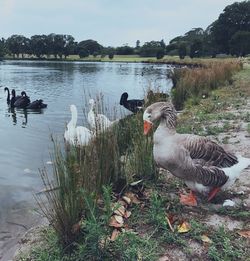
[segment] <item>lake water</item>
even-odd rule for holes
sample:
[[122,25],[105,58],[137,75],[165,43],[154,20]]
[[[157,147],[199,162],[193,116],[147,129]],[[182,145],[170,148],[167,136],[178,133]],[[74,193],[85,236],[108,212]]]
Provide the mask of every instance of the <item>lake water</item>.
[[[105,63],[57,62],[9,61],[0,62],[0,166],[0,261],[6,259],[6,252],[10,252],[9,248],[16,243],[19,234],[23,233],[26,229],[35,224],[34,212],[30,210],[36,206],[32,195],[43,187],[38,170],[49,163],[52,144],[50,138],[51,133],[62,141],[66,123],[70,120],[69,104],[75,104],[78,109],[78,125],[87,125],[83,110],[88,107],[87,102],[90,97],[94,98],[101,93],[105,105],[108,109],[107,113],[111,118],[115,116],[112,112],[117,111],[117,118],[129,112],[119,105],[120,95],[126,91],[131,99],[136,98],[143,98],[145,91],[148,87],[156,88],[169,93],[172,84],[166,77],[166,73],[169,68],[169,65],[158,65],[135,63]],[[42,99],[49,107],[38,112],[21,110],[10,110],[7,105],[6,100],[7,95],[4,91],[4,87],[15,89],[18,96],[24,89],[31,100]]]

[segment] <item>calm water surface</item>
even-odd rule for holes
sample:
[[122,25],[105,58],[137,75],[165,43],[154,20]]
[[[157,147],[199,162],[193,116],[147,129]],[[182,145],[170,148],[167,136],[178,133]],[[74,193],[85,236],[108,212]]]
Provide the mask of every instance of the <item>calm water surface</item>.
[[[143,98],[146,88],[159,88],[164,91],[169,92],[171,84],[166,78],[166,71],[170,68],[166,65],[154,65],[135,63],[115,63],[41,62],[8,61],[0,63],[0,168],[0,233],[9,233],[9,228],[14,221],[16,212],[23,210],[34,201],[32,194],[40,190],[42,186],[38,169],[44,167],[50,159],[51,146],[50,133],[62,140],[66,123],[70,120],[69,104],[75,104],[79,110],[78,124],[87,125],[83,111],[87,106],[87,102],[90,96],[94,98],[101,93],[108,108],[109,112],[117,111],[117,117],[128,112],[119,105],[120,95],[126,90],[129,94],[129,98]],[[3,87],[14,88],[19,95],[23,89],[32,100],[42,98],[49,108],[36,112],[19,110],[10,110],[6,103],[6,95]],[[21,212],[22,218],[29,214]],[[109,113],[109,117],[114,117]]]

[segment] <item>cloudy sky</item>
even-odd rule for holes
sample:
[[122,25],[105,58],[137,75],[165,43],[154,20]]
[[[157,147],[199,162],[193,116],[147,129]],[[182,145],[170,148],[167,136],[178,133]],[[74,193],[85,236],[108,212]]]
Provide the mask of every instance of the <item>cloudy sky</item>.
[[204,29],[214,21],[215,21],[226,6],[235,2],[234,0],[0,0],[0,37],[7,38],[13,34],[21,34],[27,37],[37,34],[47,34],[51,33],[66,34],[70,34],[78,41],[89,39],[97,40],[101,44],[105,46],[120,46],[124,44],[128,44],[134,47],[137,38],[142,44],[147,41],[164,39],[167,44],[173,38],[186,32],[195,27],[201,27]]

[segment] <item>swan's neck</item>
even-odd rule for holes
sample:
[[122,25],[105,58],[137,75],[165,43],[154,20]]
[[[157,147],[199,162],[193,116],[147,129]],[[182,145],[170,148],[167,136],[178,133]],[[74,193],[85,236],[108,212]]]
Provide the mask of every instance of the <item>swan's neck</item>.
[[77,111],[74,110],[71,112],[72,116],[70,122],[69,121],[68,126],[75,127],[76,127],[77,119]]
[[11,101],[10,100],[10,93],[8,89],[7,90],[7,102]]

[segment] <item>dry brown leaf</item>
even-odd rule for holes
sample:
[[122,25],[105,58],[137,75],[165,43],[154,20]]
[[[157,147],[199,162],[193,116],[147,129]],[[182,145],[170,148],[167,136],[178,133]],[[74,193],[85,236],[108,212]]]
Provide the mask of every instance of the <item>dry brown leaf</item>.
[[131,211],[126,210],[124,216],[125,218],[129,218],[131,215]]
[[131,199],[129,197],[125,196],[122,197],[122,198],[129,206],[131,203]]
[[202,242],[206,243],[210,243],[208,244],[212,243],[212,241],[208,236],[204,234],[204,235],[201,236],[201,238]]
[[115,220],[119,223],[122,224],[124,223],[123,217],[118,215],[114,215]]
[[109,226],[117,228],[119,228],[123,226],[123,222],[122,224],[117,222],[116,218],[113,216],[112,216],[109,223]]
[[126,210],[124,206],[121,206],[114,211],[115,214],[120,216],[124,216]]
[[132,203],[139,204],[141,203],[136,194],[135,194],[131,192],[128,192],[124,195],[127,197],[131,200]]
[[174,228],[173,228],[169,219],[167,215],[166,218],[166,219],[169,226],[172,232],[174,232]]
[[179,233],[184,233],[188,232],[191,228],[190,224],[189,223],[184,221],[182,224],[178,225],[178,227],[177,228]]
[[193,206],[197,206],[197,201],[195,197],[190,194],[188,195],[181,194],[180,197],[180,202],[182,205]]
[[73,225],[71,230],[73,234],[74,234],[78,233],[81,227],[81,221],[79,221],[79,222]]
[[116,239],[120,233],[120,231],[116,229],[114,229],[111,236],[110,240],[113,241],[117,240]]
[[250,238],[250,230],[243,230],[236,232],[241,236],[245,238]]

